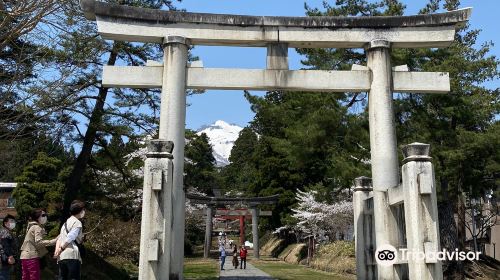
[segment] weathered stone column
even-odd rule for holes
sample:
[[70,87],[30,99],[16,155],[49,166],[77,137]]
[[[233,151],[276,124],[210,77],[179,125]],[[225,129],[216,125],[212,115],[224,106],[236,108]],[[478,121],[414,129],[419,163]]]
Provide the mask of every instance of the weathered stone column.
[[[408,258],[409,275],[410,279],[443,279],[442,266],[441,262],[435,258],[437,252],[440,251],[440,241],[438,227],[438,221],[437,202],[435,182],[433,167],[431,162],[430,151],[430,145],[419,143],[413,143],[402,148],[405,158],[402,170],[406,229],[407,245],[407,250],[418,257]],[[419,258],[418,254],[422,255],[427,254],[427,258]],[[428,253],[434,253],[434,258],[430,257]]]
[[252,206],[254,207],[251,207],[252,219],[252,226],[253,246],[254,256],[256,259],[260,259],[259,248],[260,250],[259,245],[258,226],[258,222],[259,210],[256,206]]
[[372,190],[371,178],[362,176],[355,179],[355,184],[353,196],[354,223],[355,243],[356,263],[357,279],[361,279],[366,280],[375,279],[373,268],[374,268],[371,264],[369,265],[367,260],[368,240],[366,240],[372,237],[366,235],[368,229],[364,226],[371,226],[366,224],[365,220],[366,204],[366,200],[369,196]]
[[267,53],[266,68],[270,70],[289,70],[288,55],[288,43],[272,43],[267,45]]
[[139,279],[143,280],[158,279],[163,279],[162,275],[168,275],[171,265],[171,230],[173,225],[172,212],[170,211],[172,195],[172,172],[173,168],[172,161],[172,155],[173,143],[162,140],[153,140],[147,143],[148,149],[147,158],[145,162],[141,227],[140,255],[139,270]]
[[[186,71],[188,55],[188,42],[186,38],[177,36],[167,36],[164,41],[164,68],[161,101],[161,108],[159,138],[168,140],[174,142],[173,158],[174,169],[173,176],[172,209],[174,219],[172,231],[172,251],[171,271],[169,275],[169,280],[183,279],[184,240],[185,220],[185,196],[183,180],[184,166],[185,130],[186,106]],[[166,279],[166,274],[161,276]]]
[[209,258],[211,245],[212,241],[213,218],[213,208],[210,206],[207,207],[206,218],[206,228],[205,239],[204,254],[204,258]]
[[[367,50],[367,65],[370,69],[372,73],[372,79],[371,88],[369,94],[369,120],[370,140],[374,209],[374,215],[376,247],[386,244],[396,246],[397,240],[397,225],[387,200],[387,189],[398,186],[399,180],[399,169],[393,107],[392,86],[392,71],[390,59],[390,42],[383,40],[375,40],[369,43]],[[385,266],[377,265],[378,279],[397,279],[393,266]]]

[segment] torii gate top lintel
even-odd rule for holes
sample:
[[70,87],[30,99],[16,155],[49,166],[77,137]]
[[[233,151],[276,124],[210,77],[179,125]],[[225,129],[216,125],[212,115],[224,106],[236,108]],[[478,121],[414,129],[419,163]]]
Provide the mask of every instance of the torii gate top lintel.
[[242,198],[232,197],[214,197],[197,195],[186,193],[186,198],[196,203],[205,204],[209,206],[221,205],[223,204],[227,205],[246,204],[252,207],[263,204],[274,204],[278,201],[279,195],[275,195],[263,197]]
[[[270,43],[287,43],[289,47],[300,47],[317,48],[335,47],[364,48],[366,44],[380,36],[379,32],[383,32],[387,40],[391,42],[391,47],[446,47],[452,42],[455,29],[469,19],[472,9],[468,8],[442,13],[422,15],[404,16],[332,17],[303,17],[257,16],[221,14],[196,13],[158,10],[126,6],[101,2],[93,0],[81,0],[81,5],[87,19],[98,21],[100,34],[106,39],[129,41],[162,43],[167,34],[182,36],[190,39],[190,43],[194,45],[221,45],[264,46]],[[414,32],[418,28],[422,33],[415,35],[404,31],[409,29]]]
[[355,17],[329,16],[307,17],[269,16],[260,16],[182,12],[176,11],[169,11],[128,6],[108,3],[91,0],[82,0],[81,4],[87,18],[91,20],[96,20],[96,15],[103,16],[121,17],[132,20],[147,21],[158,23],[188,23],[229,25],[238,26],[265,26],[310,27],[360,27],[373,28],[406,27],[428,26],[448,24],[453,24],[466,21],[470,15],[470,7],[443,13],[430,14],[407,16],[371,16]]

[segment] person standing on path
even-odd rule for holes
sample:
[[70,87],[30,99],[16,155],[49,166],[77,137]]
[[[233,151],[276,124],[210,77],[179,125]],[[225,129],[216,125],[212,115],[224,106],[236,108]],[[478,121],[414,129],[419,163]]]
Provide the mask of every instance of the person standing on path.
[[22,271],[22,280],[40,280],[40,260],[44,255],[48,253],[46,246],[51,246],[56,245],[57,237],[51,240],[45,240],[44,238],[46,234],[45,230],[43,226],[47,221],[47,215],[44,209],[34,209],[30,215],[28,226],[25,238],[21,248],[21,253],[20,255]]
[[81,274],[82,253],[79,247],[83,242],[84,235],[82,229],[82,223],[80,220],[84,218],[85,214],[85,204],[81,201],[75,200],[71,203],[70,212],[72,215],[61,228],[59,238],[57,242],[56,249],[54,255],[54,257],[58,259],[60,280],[80,280]]
[[226,255],[225,247],[224,244],[220,244],[219,248],[220,254],[220,258],[221,262],[220,269],[223,270],[224,270],[224,266]]
[[232,254],[233,256],[232,263],[235,269],[239,268],[238,267],[238,252],[237,245],[235,244],[233,244],[233,250]]
[[[246,246],[242,245],[240,249],[240,269],[246,269],[246,263],[247,251]],[[244,266],[243,264],[244,262]]]
[[16,225],[15,217],[11,215],[7,215],[3,221],[3,226],[0,230],[1,256],[0,254],[1,261],[0,280],[10,280],[13,269],[16,262],[17,254],[17,240],[12,232]]

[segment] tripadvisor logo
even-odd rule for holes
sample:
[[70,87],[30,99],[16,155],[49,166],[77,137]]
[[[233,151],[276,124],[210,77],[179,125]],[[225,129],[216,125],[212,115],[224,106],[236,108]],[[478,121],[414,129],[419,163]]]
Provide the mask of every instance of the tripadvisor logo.
[[445,260],[452,261],[461,261],[468,260],[470,261],[479,260],[479,256],[482,252],[476,252],[468,251],[470,252],[459,251],[457,248],[453,251],[449,251],[445,249],[441,251],[437,252],[427,252],[419,251],[415,252],[404,248],[397,249],[390,245],[382,245],[376,250],[375,254],[375,258],[377,263],[383,266],[387,266],[394,265],[398,259],[404,262],[409,260],[426,261],[424,260],[441,261]]
[[375,253],[376,262],[381,265],[386,266],[394,265],[396,263],[397,257],[397,251],[393,246],[389,245],[383,245],[379,247],[378,247]]

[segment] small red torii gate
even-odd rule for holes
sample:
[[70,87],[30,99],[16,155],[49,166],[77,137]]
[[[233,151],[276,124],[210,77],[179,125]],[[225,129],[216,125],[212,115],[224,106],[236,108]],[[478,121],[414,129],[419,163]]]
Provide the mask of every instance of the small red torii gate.
[[[207,205],[206,214],[206,228],[204,252],[204,257],[208,258],[210,250],[212,235],[212,230],[213,224],[212,219],[214,215],[217,215],[218,210],[214,214],[214,208],[229,205],[247,205],[250,209],[250,213],[252,220],[252,230],[254,250],[254,256],[257,260],[260,257],[259,252],[258,221],[258,216],[269,216],[271,215],[270,211],[261,211],[257,206],[264,204],[274,204],[278,201],[279,195],[276,195],[264,197],[242,198],[228,197],[213,197],[190,194],[186,194],[186,198],[195,203]],[[219,215],[223,215],[229,217],[234,216],[233,220],[240,219],[240,241],[244,239],[244,229],[242,238],[241,222],[245,219],[240,217],[247,217],[248,208],[245,213],[239,212],[241,210],[224,210],[225,211],[234,211],[232,212],[219,212]]]
[[[239,220],[239,222],[240,244],[244,244],[245,240],[245,220],[252,220],[252,215],[251,211],[247,208],[233,209],[221,208],[217,208],[214,217],[229,220]],[[259,216],[271,216],[273,211],[263,211],[259,211]]]

